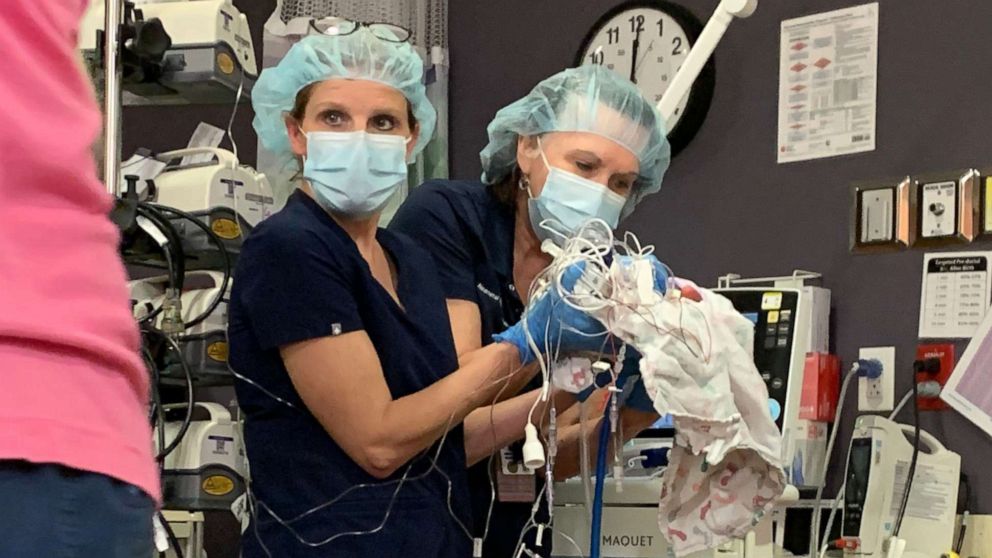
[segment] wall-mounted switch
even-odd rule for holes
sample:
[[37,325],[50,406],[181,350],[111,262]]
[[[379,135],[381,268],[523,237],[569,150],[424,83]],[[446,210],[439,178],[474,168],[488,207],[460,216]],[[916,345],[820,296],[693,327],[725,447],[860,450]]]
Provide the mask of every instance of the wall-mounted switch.
[[917,179],[914,199],[916,203],[914,214],[918,224],[917,228],[918,234],[913,245],[932,246],[966,243],[972,241],[976,237],[979,210],[980,178],[978,171],[970,169],[962,172],[928,175]]
[[957,215],[958,183],[954,181],[944,181],[940,182],[926,183],[920,186],[921,192],[920,208],[921,212],[921,225],[919,230],[921,238],[931,239],[945,237],[954,237],[957,233]]
[[911,243],[916,224],[910,217],[912,180],[908,177],[889,182],[876,182],[855,184],[852,189],[852,210],[851,246],[853,251],[860,252],[887,251],[902,249]]
[[880,189],[861,191],[861,213],[860,218],[861,242],[866,244],[876,242],[890,242],[894,240],[895,232],[895,203],[896,199],[895,188],[880,188]]

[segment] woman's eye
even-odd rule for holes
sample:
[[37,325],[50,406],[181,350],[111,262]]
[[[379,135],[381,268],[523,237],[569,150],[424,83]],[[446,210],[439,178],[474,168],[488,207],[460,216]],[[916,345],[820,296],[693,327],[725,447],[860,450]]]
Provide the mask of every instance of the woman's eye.
[[586,173],[591,172],[595,169],[594,165],[581,161],[576,161],[575,166],[581,171]]
[[330,111],[323,113],[322,117],[324,122],[332,126],[339,126],[345,122],[345,116],[341,113],[337,111]]
[[397,127],[397,122],[393,117],[389,116],[378,116],[373,118],[373,125],[376,130],[384,132],[390,131]]

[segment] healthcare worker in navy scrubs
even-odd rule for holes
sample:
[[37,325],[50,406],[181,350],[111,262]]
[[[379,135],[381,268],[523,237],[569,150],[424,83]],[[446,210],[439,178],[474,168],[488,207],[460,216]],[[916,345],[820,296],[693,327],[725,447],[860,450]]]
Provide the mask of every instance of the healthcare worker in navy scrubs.
[[293,46],[278,66],[263,71],[252,93],[256,130],[267,149],[299,159],[303,181],[284,208],[258,226],[243,245],[230,304],[230,360],[245,421],[244,429],[251,479],[252,520],[243,538],[242,557],[314,558],[465,557],[472,556],[471,519],[465,463],[481,459],[472,432],[460,425],[467,414],[494,399],[501,389],[519,390],[537,371],[523,329],[529,329],[538,348],[558,338],[566,350],[590,350],[603,346],[605,330],[550,291],[522,320],[502,329],[498,342],[458,357],[439,280],[429,254],[403,235],[378,228],[380,212],[390,196],[406,179],[406,164],[423,148],[433,132],[437,116],[426,98],[421,60],[397,28],[337,20]]
[[[482,152],[483,181],[435,180],[416,187],[390,223],[391,230],[405,233],[431,252],[438,267],[459,355],[467,354],[491,343],[493,335],[520,319],[530,282],[552,259],[540,248],[543,240],[557,241],[593,216],[603,219],[614,228],[647,195],[658,191],[671,158],[662,118],[631,82],[596,64],[565,70],[539,83],[527,96],[500,110],[488,128],[489,143]],[[486,532],[485,558],[514,558],[518,537],[531,515],[531,502],[508,502],[499,486],[496,503],[492,504],[491,476],[503,481],[498,462],[491,471],[486,461],[469,470],[476,536]],[[623,412],[624,432],[632,436],[659,419],[641,386],[628,400],[632,404]],[[515,406],[533,399],[539,377],[520,395],[495,406],[494,423],[497,436],[515,421]],[[558,475],[574,474],[578,467],[576,444],[569,445],[559,433]],[[548,529],[540,546],[534,545],[535,529],[527,536],[530,549],[546,557],[552,543]],[[489,414],[472,413],[465,419],[466,428],[477,420],[489,426]],[[531,494],[539,493],[543,477],[537,474]],[[547,519],[546,502],[538,515],[538,523]]]

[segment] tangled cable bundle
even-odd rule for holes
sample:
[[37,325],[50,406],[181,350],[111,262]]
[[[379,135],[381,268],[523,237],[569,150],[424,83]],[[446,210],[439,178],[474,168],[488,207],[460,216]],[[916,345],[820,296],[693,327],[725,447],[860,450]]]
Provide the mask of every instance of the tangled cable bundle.
[[[677,556],[715,547],[746,534],[767,514],[786,485],[781,463],[781,436],[768,411],[768,392],[753,361],[753,324],[737,312],[726,298],[655,268],[651,247],[642,247],[633,234],[626,235],[623,242],[615,240],[604,222],[592,220],[567,241],[536,285],[532,297],[549,288],[557,289],[562,301],[598,319],[613,338],[635,348],[641,355],[640,376],[657,412],[673,416],[677,434],[670,465],[663,478],[659,523]],[[584,271],[572,290],[565,289],[561,278],[577,264]],[[663,284],[655,279],[660,273],[666,273]],[[699,296],[683,296],[683,292],[693,292]]]

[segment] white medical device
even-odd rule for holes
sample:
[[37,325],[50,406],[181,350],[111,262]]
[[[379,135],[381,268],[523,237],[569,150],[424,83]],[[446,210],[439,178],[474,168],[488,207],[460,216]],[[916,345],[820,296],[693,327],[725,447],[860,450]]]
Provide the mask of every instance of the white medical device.
[[758,0],[722,0],[716,9],[693,46],[691,51],[657,105],[659,112],[666,121],[670,121],[681,100],[686,96],[734,18],[746,18],[751,16],[757,8]]
[[[245,453],[239,426],[232,418],[228,410],[218,403],[196,402],[196,407],[207,412],[207,419],[193,419],[179,446],[164,460],[163,479],[163,497],[165,506],[171,509],[194,510],[229,510],[234,500],[244,492],[247,469]],[[166,422],[164,436],[165,446],[174,440],[181,426],[180,422]],[[178,405],[166,405],[166,409],[175,409]],[[186,404],[178,404],[184,409]]]
[[735,275],[721,277],[716,292],[728,298],[736,309],[755,324],[754,359],[768,390],[773,418],[783,434],[783,459],[789,483],[799,488],[815,487],[822,483],[825,475],[824,466],[827,438],[827,423],[802,420],[799,413],[807,352],[827,352],[829,345],[829,318],[831,293],[828,289],[804,284],[807,280],[820,278],[817,274],[797,273],[792,276],[750,279],[743,279]]
[[[163,58],[163,73],[156,83],[124,83],[124,105],[147,104],[183,104],[229,102],[235,99],[239,89],[247,97],[258,74],[255,54],[247,18],[228,0],[179,0],[166,2],[144,3],[138,5],[146,21],[155,18],[159,18],[172,43]],[[87,57],[94,57],[102,46],[97,44],[97,31],[105,28],[105,0],[92,0],[80,26],[79,47]]]
[[[220,292],[223,276],[223,272],[199,270],[188,272],[185,277],[185,288],[181,296],[183,320],[187,322],[203,313],[217,297],[224,295],[216,310],[202,322],[186,330],[187,335],[202,334],[217,330],[223,331],[227,324],[227,303],[223,301],[230,295],[230,284],[225,294]],[[130,281],[129,286],[134,314],[136,319],[140,320],[159,307],[165,298],[165,291],[169,283],[168,276],[156,276]],[[161,327],[161,315],[155,321],[155,327]]]
[[[200,323],[186,329],[181,344],[183,356],[191,371],[194,381],[199,386],[231,384],[231,377],[228,365],[229,349],[226,336],[228,317],[228,306],[225,300],[229,299],[233,281],[229,281],[226,292],[221,292],[224,274],[216,271],[199,270],[187,272],[184,281],[184,289],[180,296],[183,322],[187,323],[204,314],[217,299],[221,299],[215,309]],[[132,281],[129,285],[135,318],[140,320],[162,306],[169,283],[168,276],[156,276]],[[169,366],[160,372],[162,381],[167,384],[178,383],[184,385],[185,380],[183,370],[177,366]],[[161,313],[152,322],[161,329],[163,317]]]
[[[189,164],[167,167],[154,180],[156,188],[154,198],[157,203],[192,213],[198,213],[221,207],[233,209],[252,228],[273,213],[274,199],[272,189],[266,176],[247,165],[241,165],[232,152],[223,149],[202,147],[176,150],[156,155],[157,160],[164,161],[205,154],[215,159],[210,162]],[[213,230],[228,241],[230,235],[237,231],[225,231],[222,227],[230,225],[212,225]]]
[[[913,450],[914,426],[899,424],[879,416],[868,415],[857,418],[847,460],[844,508],[841,534],[851,548],[845,549],[845,556],[864,558],[885,558],[889,553],[888,546],[902,500]],[[960,456],[948,450],[928,432],[920,431],[921,446],[900,536],[905,543],[903,558],[936,558],[952,549],[960,474]]]
[[[629,558],[667,556],[668,544],[658,526],[658,506],[662,483],[661,477],[628,477],[623,480],[622,491],[617,491],[615,480],[607,478],[604,489],[601,535],[601,555],[605,558]],[[553,549],[553,557],[558,558],[575,558],[589,555],[590,533],[589,511],[585,505],[585,492],[581,478],[575,478],[555,483]],[[567,535],[574,541],[574,545],[563,535]]]

